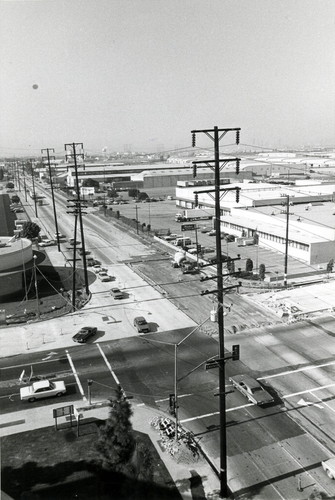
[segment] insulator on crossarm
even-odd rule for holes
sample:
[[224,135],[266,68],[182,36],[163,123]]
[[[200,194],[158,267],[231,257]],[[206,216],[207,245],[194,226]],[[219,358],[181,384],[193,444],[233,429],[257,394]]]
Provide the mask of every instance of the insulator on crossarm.
[[237,130],[236,133],[236,144],[239,144],[240,142],[240,130]]
[[196,165],[193,165],[193,177],[194,179],[197,175],[197,169]]
[[194,133],[192,133],[192,147],[195,147],[196,145],[196,134]]

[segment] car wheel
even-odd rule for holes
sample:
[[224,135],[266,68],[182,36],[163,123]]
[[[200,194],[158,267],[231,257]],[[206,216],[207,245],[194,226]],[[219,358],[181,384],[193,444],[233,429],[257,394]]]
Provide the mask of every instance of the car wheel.
[[30,399],[29,397],[28,402],[33,402],[37,399],[33,397],[31,398]]

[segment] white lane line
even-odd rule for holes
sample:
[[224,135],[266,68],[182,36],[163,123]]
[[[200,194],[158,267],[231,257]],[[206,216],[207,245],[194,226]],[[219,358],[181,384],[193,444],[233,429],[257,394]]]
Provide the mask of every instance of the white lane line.
[[[186,419],[181,420],[180,422],[183,423],[196,420],[214,416],[217,415],[219,415],[220,412],[213,412],[213,413],[201,415],[193,417]],[[253,403],[248,403],[248,404],[232,408],[227,409],[225,413],[229,412],[246,408],[246,407],[255,406]]]
[[307,390],[294,393],[283,396],[283,399],[287,399],[292,397],[304,394],[316,392],[320,390],[326,389],[330,387],[335,387],[335,384],[329,384],[327,385],[318,387],[313,389],[309,389]]
[[78,387],[84,401],[88,401],[86,397],[82,386],[78,375],[76,371],[71,357],[68,351],[67,350],[65,351],[74,376]]
[[335,408],[332,408],[328,403],[321,399],[318,395],[313,393],[314,394],[310,394],[314,397],[319,401],[320,401],[320,404],[321,402],[323,406],[325,406],[331,411],[335,413]]
[[210,417],[216,415],[217,415],[221,412],[213,412],[213,413],[202,415],[181,420],[179,421],[182,423],[193,421],[199,419]]
[[117,384],[117,385],[121,385],[107,358],[105,354],[102,349],[98,343],[96,343],[96,345],[98,348],[100,352],[100,353],[104,360],[108,368],[114,379]]
[[[193,394],[180,394],[182,395],[178,395],[178,399],[180,398],[193,396]],[[162,398],[164,399],[156,400],[155,399],[155,403],[166,402],[164,401],[169,401],[169,398]]]
[[293,370],[290,370],[283,372],[267,376],[262,377],[258,377],[257,380],[264,380],[278,377],[292,374],[304,371],[312,370],[325,367],[330,366],[335,364],[335,361],[327,363],[326,363],[319,365],[314,365]]

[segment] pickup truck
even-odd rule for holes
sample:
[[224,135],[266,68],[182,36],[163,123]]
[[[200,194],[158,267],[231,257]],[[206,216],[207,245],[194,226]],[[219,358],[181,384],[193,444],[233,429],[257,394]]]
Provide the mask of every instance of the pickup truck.
[[335,479],[335,457],[321,462],[321,464],[324,470],[327,474],[330,479]]

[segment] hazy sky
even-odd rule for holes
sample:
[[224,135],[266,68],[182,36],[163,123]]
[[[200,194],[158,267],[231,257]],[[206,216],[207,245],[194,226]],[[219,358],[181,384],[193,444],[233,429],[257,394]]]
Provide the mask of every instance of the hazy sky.
[[[335,129],[335,0],[0,0],[0,155],[37,155],[41,148],[54,148],[58,154],[64,151],[64,143],[83,142],[86,151],[99,153],[105,146],[109,151],[124,150],[126,144],[134,150],[158,150],[191,146],[191,130],[218,127],[241,127],[241,143],[278,147],[310,145],[334,145]],[[212,147],[210,140],[203,135],[198,145]]]

